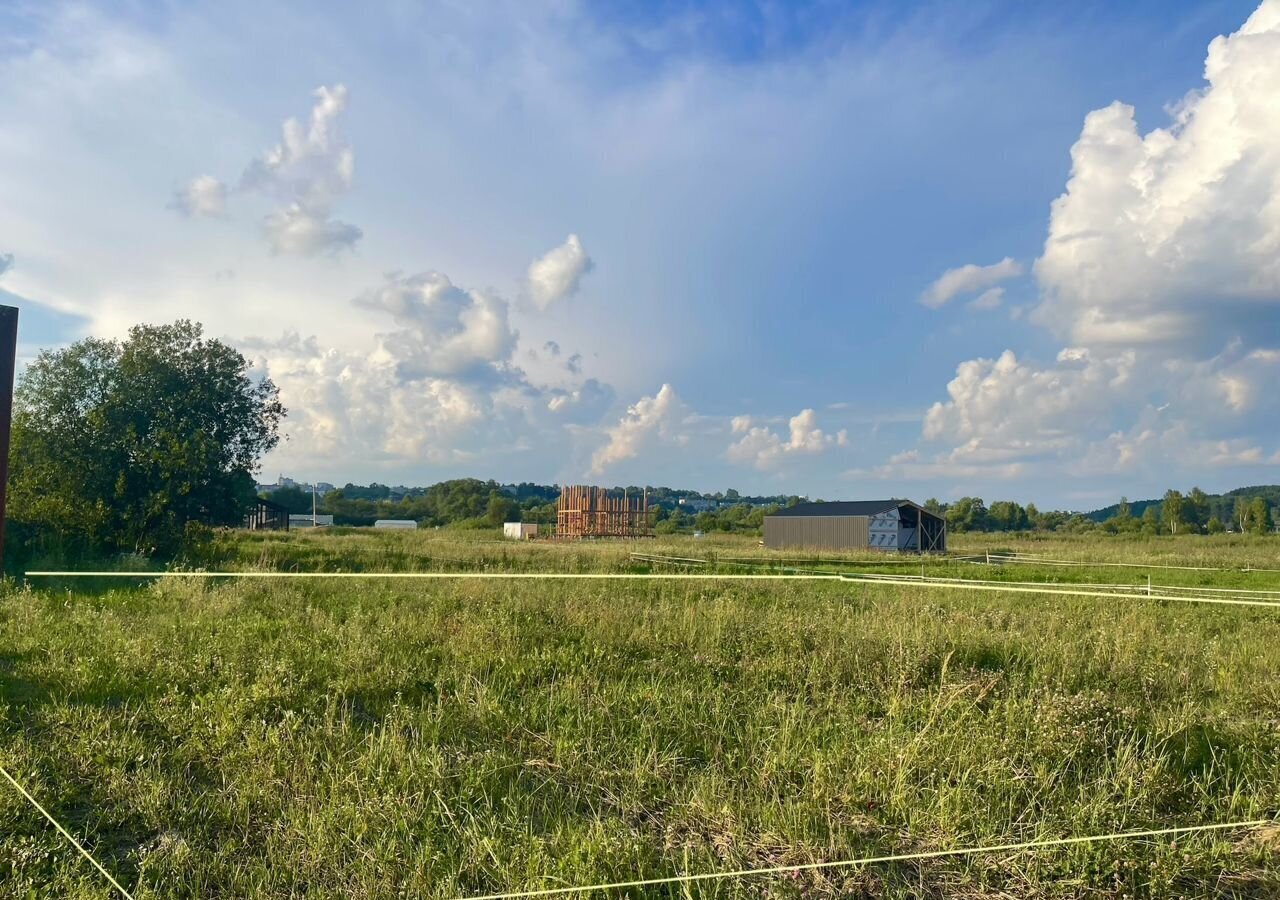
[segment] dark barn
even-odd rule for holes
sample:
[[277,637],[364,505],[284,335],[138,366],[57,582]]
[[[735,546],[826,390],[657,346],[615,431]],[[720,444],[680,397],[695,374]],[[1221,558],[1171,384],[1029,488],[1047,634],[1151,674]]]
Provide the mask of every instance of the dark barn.
[[797,549],[801,548],[925,552],[946,552],[946,522],[942,517],[908,500],[882,500],[815,503],[804,503],[780,510],[764,519],[764,542],[766,547],[777,549]]

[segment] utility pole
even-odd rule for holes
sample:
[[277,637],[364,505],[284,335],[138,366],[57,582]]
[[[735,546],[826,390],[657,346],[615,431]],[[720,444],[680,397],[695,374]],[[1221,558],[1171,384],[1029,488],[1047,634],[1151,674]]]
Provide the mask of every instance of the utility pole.
[[312,487],[313,509],[313,529],[317,527],[317,500],[316,485],[312,482],[311,489]]
[[13,391],[17,341],[18,307],[0,306],[0,576],[3,576],[3,564],[4,534],[7,504],[7,486]]

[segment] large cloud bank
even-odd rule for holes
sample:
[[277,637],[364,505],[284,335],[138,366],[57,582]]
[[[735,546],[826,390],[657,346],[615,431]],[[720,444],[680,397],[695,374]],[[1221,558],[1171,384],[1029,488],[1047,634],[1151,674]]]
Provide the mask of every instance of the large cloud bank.
[[253,358],[260,374],[270,376],[279,386],[289,412],[286,447],[277,453],[281,462],[298,465],[317,464],[334,457],[359,458],[393,467],[412,461],[444,464],[528,449],[536,442],[559,445],[565,439],[565,426],[597,422],[614,396],[611,388],[590,377],[555,384],[536,382],[514,363],[519,336],[509,320],[510,303],[496,294],[458,287],[443,273],[429,271],[409,275],[391,274],[381,284],[352,299],[353,308],[390,327],[377,332],[371,353],[325,347],[316,338],[290,333],[277,339],[249,338],[237,342]]
[[[904,455],[892,471],[898,475],[932,476],[942,461],[999,474],[1038,459],[1084,475],[1154,464],[1191,468],[1278,460],[1278,397],[1269,387],[1280,379],[1280,102],[1280,0],[1266,0],[1235,35],[1217,37],[1208,47],[1204,87],[1190,93],[1172,110],[1170,124],[1141,135],[1131,107],[1118,102],[1089,114],[1071,153],[1072,171],[1064,193],[1053,202],[1047,239],[1033,270],[1042,299],[1030,318],[1066,343],[1053,362],[1039,363],[1008,351],[996,358],[961,362],[943,400],[933,405],[924,421],[924,438],[944,448],[931,459]],[[961,280],[968,289],[981,288],[983,269],[946,275],[925,297],[943,303]]]

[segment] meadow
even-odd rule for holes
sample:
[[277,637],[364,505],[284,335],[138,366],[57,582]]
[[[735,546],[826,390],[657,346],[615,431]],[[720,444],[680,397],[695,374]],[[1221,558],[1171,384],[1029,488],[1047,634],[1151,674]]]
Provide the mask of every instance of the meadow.
[[[829,580],[242,580],[190,577],[153,581],[30,579],[0,592],[0,762],[70,828],[137,898],[441,898],[1269,817],[1280,809],[1280,609],[938,589]],[[1013,581],[1145,583],[1280,590],[1280,565],[1280,542],[1234,535],[1148,539],[957,537],[953,553],[1019,552],[1100,563],[1096,566],[1005,565],[848,555],[771,553],[745,537],[672,538],[638,543],[516,544],[487,533],[339,531],[225,535],[189,565],[228,571],[704,572],[901,571]],[[1240,830],[631,889],[612,897],[1066,897],[1280,897],[1280,827]],[[0,897],[108,898],[113,888],[8,785],[0,784]],[[1116,562],[1219,566],[1231,571],[1108,568]]]

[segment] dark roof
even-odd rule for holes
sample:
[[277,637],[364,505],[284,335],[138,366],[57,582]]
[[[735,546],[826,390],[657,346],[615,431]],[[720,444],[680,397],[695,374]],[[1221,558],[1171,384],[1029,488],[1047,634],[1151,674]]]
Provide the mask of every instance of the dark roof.
[[891,500],[850,501],[804,503],[778,510],[774,515],[780,516],[867,517],[905,505],[912,505],[909,501]]

